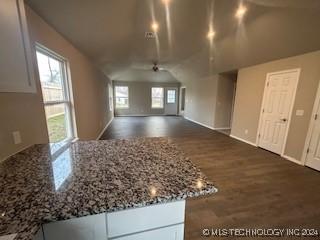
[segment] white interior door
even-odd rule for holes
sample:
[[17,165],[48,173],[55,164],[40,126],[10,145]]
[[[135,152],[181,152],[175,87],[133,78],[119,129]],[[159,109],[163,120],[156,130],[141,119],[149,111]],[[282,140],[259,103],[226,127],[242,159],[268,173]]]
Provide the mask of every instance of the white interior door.
[[294,100],[294,97],[299,76],[299,70],[294,70],[290,71],[287,71],[275,73],[271,73],[267,75],[267,79],[266,84],[263,102],[263,106],[261,119],[259,135],[259,146],[263,148],[278,154],[282,154],[283,145],[284,145],[291,113]]
[[310,167],[320,171],[320,121],[319,117],[320,111],[320,95],[319,97],[320,91],[320,86],[319,88],[318,95],[315,104],[315,110],[313,116],[313,120],[311,123],[311,136],[310,141],[307,152],[306,161],[306,165]]

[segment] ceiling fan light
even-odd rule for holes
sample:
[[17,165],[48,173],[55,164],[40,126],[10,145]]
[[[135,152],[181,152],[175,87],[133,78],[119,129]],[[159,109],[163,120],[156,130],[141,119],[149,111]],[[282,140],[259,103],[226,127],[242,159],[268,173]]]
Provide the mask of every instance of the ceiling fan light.
[[163,4],[167,5],[168,4],[172,1],[170,0],[162,0]]
[[247,12],[247,8],[245,6],[241,5],[240,5],[237,10],[235,15],[238,19],[242,19],[246,12]]
[[216,33],[212,30],[210,30],[207,35],[208,38],[210,39],[214,38],[215,34]]
[[151,25],[151,29],[155,32],[157,32],[159,28],[159,26],[157,22],[153,22]]

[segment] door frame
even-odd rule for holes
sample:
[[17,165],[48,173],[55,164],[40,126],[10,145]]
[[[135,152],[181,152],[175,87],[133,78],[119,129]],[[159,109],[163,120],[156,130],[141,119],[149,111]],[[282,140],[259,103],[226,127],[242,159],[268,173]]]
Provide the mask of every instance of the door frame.
[[265,83],[263,95],[263,99],[261,104],[259,120],[258,129],[256,137],[256,144],[258,148],[259,146],[260,137],[259,137],[261,130],[262,126],[262,122],[263,108],[265,104],[266,100],[266,96],[268,80],[271,75],[277,74],[281,74],[295,72],[297,73],[297,78],[298,78],[294,87],[293,94],[293,96],[289,112],[288,120],[287,125],[285,132],[285,135],[283,145],[280,154],[283,158],[287,141],[288,134],[291,122],[293,110],[296,98],[297,87],[299,83],[300,78],[301,68],[295,68],[293,69],[289,69],[280,71],[272,72],[267,73]]
[[[185,94],[186,92],[186,86],[180,86],[179,93],[179,100],[178,113],[180,116],[184,116],[185,110],[184,108],[184,111],[181,111],[182,99],[182,91],[183,87],[185,90]],[[186,94],[185,95],[185,109],[186,107]]]
[[[164,87],[164,115],[178,116],[179,114],[179,87],[173,86],[175,87]],[[168,103],[168,91],[170,90],[174,90],[175,92],[175,103]],[[176,105],[176,110],[175,114],[167,114],[166,109],[168,105],[174,105],[172,104]]]
[[312,134],[312,129],[313,131],[315,121],[314,120],[315,115],[320,104],[320,82],[319,82],[317,91],[315,99],[313,106],[313,108],[309,123],[309,125],[306,139],[303,151],[302,158],[302,165],[306,165],[307,159],[307,151],[310,145]]

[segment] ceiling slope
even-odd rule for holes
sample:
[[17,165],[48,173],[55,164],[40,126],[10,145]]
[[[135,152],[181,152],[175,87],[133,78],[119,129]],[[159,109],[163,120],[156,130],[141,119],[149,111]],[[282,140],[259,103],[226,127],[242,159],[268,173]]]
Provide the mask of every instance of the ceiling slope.
[[[235,11],[239,5],[239,0],[172,0],[167,8],[160,0],[64,0],[27,0],[28,4],[43,18],[97,64],[112,80],[137,81],[166,81],[170,82],[201,78],[216,73],[228,71],[277,59],[304,53],[320,49],[320,0],[252,0],[242,1],[248,9],[246,16],[240,24],[234,16]],[[158,39],[145,39],[145,32],[150,30],[151,21],[157,21],[159,25]],[[206,36],[211,23],[216,33],[212,46]],[[157,61],[161,67],[167,70],[155,73],[151,70],[153,61]]]

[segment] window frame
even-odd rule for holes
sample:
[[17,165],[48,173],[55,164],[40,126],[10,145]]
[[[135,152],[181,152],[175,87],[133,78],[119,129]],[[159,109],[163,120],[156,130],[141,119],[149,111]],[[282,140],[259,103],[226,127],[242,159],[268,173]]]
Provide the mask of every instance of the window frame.
[[[177,100],[177,90],[175,89],[167,89],[166,94],[166,103],[169,104],[176,104]],[[174,102],[169,102],[169,97],[168,99],[169,94],[168,93],[169,91],[173,91],[174,93]]]
[[[114,103],[115,109],[128,109],[130,108],[129,93],[129,86],[127,85],[115,85],[114,88],[114,93],[115,105]],[[127,106],[123,107],[121,107],[117,106],[117,93],[116,88],[118,87],[126,87],[128,89],[127,93],[128,91],[127,97],[118,97],[121,98],[128,99],[128,103]]]
[[[164,109],[164,104],[165,106],[164,102],[165,98],[165,94],[164,87],[151,87],[151,108],[154,109]],[[158,97],[153,97],[152,93],[154,92],[152,90],[157,88],[162,89],[162,98]],[[153,100],[154,98],[161,99],[162,99],[162,107],[154,107],[153,104]]]
[[[56,53],[42,45],[36,42],[35,51],[35,55],[38,52],[59,62],[61,70],[62,80],[62,86],[63,98],[62,100],[46,101],[44,98],[42,93],[42,99],[45,110],[47,106],[53,106],[63,104],[65,111],[65,116],[66,126],[67,138],[57,142],[51,142],[49,137],[49,142],[56,151],[57,151],[65,145],[73,141],[77,140],[77,134],[76,129],[74,108],[71,83],[69,64],[68,60]],[[38,75],[40,83],[41,91],[42,92],[42,88],[39,69],[37,57],[36,55],[37,67]],[[46,121],[48,136],[49,134],[48,122]]]
[[108,96],[109,106],[109,110],[111,113],[114,109],[113,96],[113,88],[111,84],[112,83],[108,83]]

